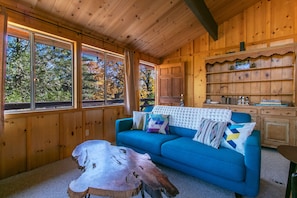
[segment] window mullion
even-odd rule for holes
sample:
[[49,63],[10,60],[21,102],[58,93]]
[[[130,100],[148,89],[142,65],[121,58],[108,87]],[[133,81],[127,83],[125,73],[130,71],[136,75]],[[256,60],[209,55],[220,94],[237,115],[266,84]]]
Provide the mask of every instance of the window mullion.
[[106,80],[107,74],[107,67],[106,69],[107,65],[106,66],[107,58],[107,54],[108,53],[104,52],[104,103],[106,106],[107,102],[107,78]]
[[35,44],[34,33],[30,33],[30,71],[31,79],[30,83],[31,93],[30,105],[32,110],[36,109],[35,102],[35,84],[37,80],[35,70]]

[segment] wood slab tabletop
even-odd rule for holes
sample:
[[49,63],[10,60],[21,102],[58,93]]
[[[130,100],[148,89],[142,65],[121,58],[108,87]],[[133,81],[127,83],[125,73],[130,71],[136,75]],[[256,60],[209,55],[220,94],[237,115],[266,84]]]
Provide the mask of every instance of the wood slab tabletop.
[[178,193],[177,188],[170,182],[168,178],[151,160],[149,154],[140,154],[129,148],[116,146],[111,145],[109,142],[102,140],[89,140],[77,146],[73,151],[72,156],[77,162],[79,167],[83,172],[80,177],[73,181],[69,184],[68,193],[70,197],[83,197],[88,194],[115,197],[129,197],[137,195],[141,189],[147,190],[150,195],[154,197],[154,195],[159,196],[163,192],[170,197],[175,197]]

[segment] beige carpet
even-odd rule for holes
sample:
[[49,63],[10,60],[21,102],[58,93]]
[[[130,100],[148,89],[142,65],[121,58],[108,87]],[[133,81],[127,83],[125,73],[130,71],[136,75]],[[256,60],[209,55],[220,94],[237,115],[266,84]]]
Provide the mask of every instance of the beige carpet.
[[[0,181],[0,198],[64,198],[68,197],[67,190],[68,184],[73,180],[80,176],[80,172],[77,168],[76,163],[70,158],[68,158],[42,167],[27,172],[1,180]],[[286,187],[288,170],[289,168],[289,161],[282,157],[276,150],[263,148],[262,153],[261,180],[260,192],[257,198],[279,198],[284,197]],[[180,193],[177,197],[180,198],[234,198],[234,193],[205,182],[177,171],[167,168],[163,166],[159,166],[168,176],[170,180],[179,189]],[[139,198],[142,196],[139,195],[134,198]],[[90,196],[94,198],[99,196]],[[150,197],[147,194],[146,197]]]

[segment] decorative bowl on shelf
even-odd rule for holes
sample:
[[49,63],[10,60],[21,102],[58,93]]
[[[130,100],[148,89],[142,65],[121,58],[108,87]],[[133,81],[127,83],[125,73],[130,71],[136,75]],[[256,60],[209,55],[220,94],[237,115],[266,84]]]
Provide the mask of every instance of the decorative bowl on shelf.
[[210,104],[219,104],[219,102],[217,101],[211,101]]

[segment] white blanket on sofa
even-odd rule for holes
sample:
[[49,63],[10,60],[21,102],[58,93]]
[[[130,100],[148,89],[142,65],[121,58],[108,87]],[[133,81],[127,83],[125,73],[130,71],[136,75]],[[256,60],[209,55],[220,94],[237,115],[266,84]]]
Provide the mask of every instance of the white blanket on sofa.
[[228,109],[224,109],[204,108],[184,107],[176,106],[166,106],[158,105],[153,108],[152,112],[155,114],[161,114],[170,115],[169,120],[169,125],[172,126],[182,127],[186,128],[195,129],[195,131],[199,127],[201,119],[204,118],[211,119],[215,121],[220,121],[224,122],[232,120],[231,119],[231,117],[232,111]]

